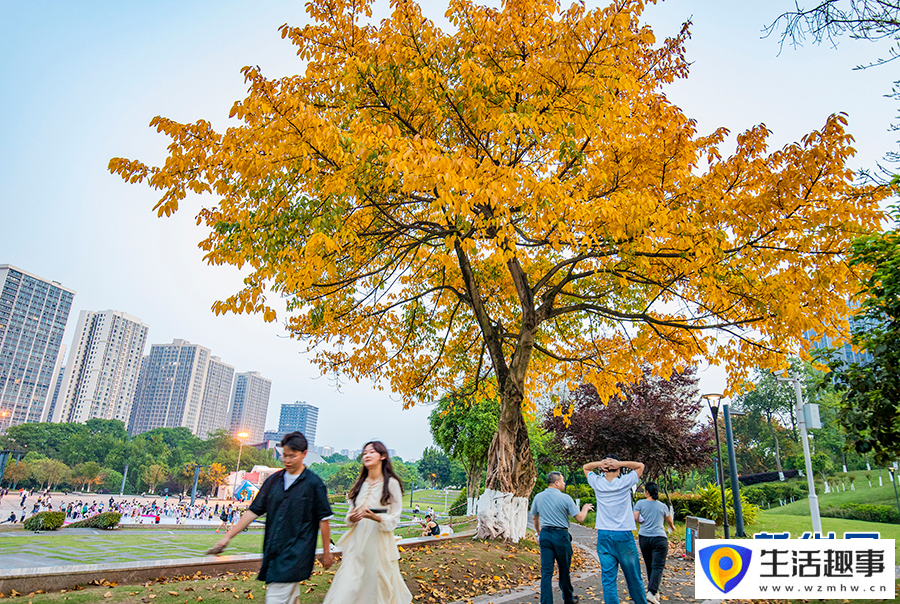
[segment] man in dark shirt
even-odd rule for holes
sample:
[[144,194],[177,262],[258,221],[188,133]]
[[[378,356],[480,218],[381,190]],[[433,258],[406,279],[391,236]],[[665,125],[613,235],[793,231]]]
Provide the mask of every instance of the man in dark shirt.
[[322,564],[327,570],[334,560],[330,550],[330,520],[332,513],[324,484],[319,477],[303,465],[308,446],[306,438],[299,432],[291,432],[282,439],[284,471],[277,472],[266,480],[248,509],[228,532],[208,553],[217,554],[224,550],[231,538],[240,533],[258,517],[267,514],[263,548],[263,559],[258,579],[267,583],[266,604],[292,604],[299,594],[299,582],[308,579],[311,575],[314,563],[317,533],[321,530],[323,547]]

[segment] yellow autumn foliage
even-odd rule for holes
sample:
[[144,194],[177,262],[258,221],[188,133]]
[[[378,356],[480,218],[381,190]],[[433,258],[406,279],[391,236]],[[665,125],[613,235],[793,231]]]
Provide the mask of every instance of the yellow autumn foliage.
[[701,359],[727,367],[733,380],[740,380],[751,367],[773,367],[802,345],[804,330],[837,336],[858,280],[845,261],[850,240],[877,227],[883,188],[855,186],[847,162],[854,152],[843,114],[826,117],[822,128],[781,149],[768,149],[769,130],[761,124],[739,134],[734,150],[724,150],[725,129],[698,135],[696,124],[668,100],[662,86],[689,73],[683,49],[689,31],[660,42],[640,20],[644,2],[622,0],[597,10],[545,0],[508,0],[497,10],[466,0],[452,0],[446,13],[455,30],[442,31],[411,1],[393,1],[389,18],[374,23],[366,0],[311,0],[308,26],[282,26],[281,35],[297,47],[301,75],[268,79],[259,67],[243,68],[249,94],[230,108],[235,126],[217,133],[206,120],[186,125],[158,116],[150,124],[172,139],[164,166],[117,158],[109,163],[112,172],[162,191],[156,211],[169,216],[192,192],[212,199],[197,217],[210,231],[202,245],[209,263],[250,267],[244,289],[214,305],[215,312],[260,312],[267,322],[278,319],[266,296],[281,296],[289,300],[286,328],[314,351],[321,370],[385,382],[410,405],[462,387],[492,389],[517,405],[568,383],[591,382],[605,398],[648,363],[660,374]]

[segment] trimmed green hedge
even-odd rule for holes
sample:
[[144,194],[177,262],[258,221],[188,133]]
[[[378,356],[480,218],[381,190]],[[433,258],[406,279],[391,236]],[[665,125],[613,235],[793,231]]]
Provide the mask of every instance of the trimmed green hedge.
[[37,514],[25,520],[24,527],[27,530],[37,531],[42,530],[57,530],[63,525],[65,518],[65,512],[44,511]]
[[104,512],[67,525],[63,528],[94,528],[110,530],[118,527],[122,514],[117,512]]
[[900,514],[894,506],[869,504],[846,503],[836,507],[829,507],[822,510],[821,515],[826,517],[859,520],[863,521],[883,523],[900,523]]
[[796,501],[797,500],[806,498],[808,493],[808,486],[804,483],[792,483],[777,482],[773,483],[766,483],[745,487],[741,489],[742,495],[746,497],[748,501],[760,506],[768,504],[778,504],[779,500],[788,501],[792,498]]
[[337,494],[335,495],[328,495],[328,499],[329,503],[346,503],[346,496],[343,494]]

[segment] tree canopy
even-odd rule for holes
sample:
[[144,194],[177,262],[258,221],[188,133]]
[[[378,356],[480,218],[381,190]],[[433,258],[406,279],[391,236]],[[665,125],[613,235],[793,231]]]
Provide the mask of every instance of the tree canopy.
[[[832,360],[830,379],[842,396],[838,418],[846,432],[849,445],[861,454],[872,453],[877,463],[884,465],[900,457],[900,236],[898,229],[860,238],[853,245],[853,264],[869,269],[852,342],[858,348],[867,350],[872,356],[871,360],[847,365],[841,358]],[[894,207],[894,219],[900,221],[900,207]]]
[[805,329],[835,335],[855,284],[844,258],[852,238],[878,226],[880,189],[854,186],[845,162],[854,152],[843,115],[826,117],[822,128],[781,149],[768,149],[769,129],[757,125],[738,135],[734,152],[723,151],[726,129],[698,135],[696,123],[668,100],[662,87],[688,74],[687,26],[674,38],[661,41],[640,21],[644,0],[615,0],[607,7],[563,6],[555,0],[506,0],[499,9],[464,0],[450,0],[446,32],[424,17],[417,2],[392,2],[389,17],[373,23],[372,0],[310,0],[308,25],[281,27],[281,35],[296,46],[302,74],[272,80],[258,67],[243,68],[249,94],[231,107],[232,126],[220,134],[205,119],[185,124],[157,116],[150,124],[172,140],[163,166],[114,157],[108,168],[131,183],[145,182],[162,194],[155,208],[160,215],[173,214],[190,194],[210,194],[213,199],[197,215],[209,234],[200,244],[208,262],[246,268],[245,288],[212,306],[215,312],[261,313],[265,321],[276,321],[279,310],[269,297],[288,302],[283,320],[290,335],[307,343],[322,371],[386,382],[409,406],[468,388],[467,395],[501,398],[501,417],[489,455],[487,488],[522,498],[531,493],[535,474],[522,408],[562,383],[590,383],[604,401],[622,385],[640,379],[647,364],[663,376],[694,358],[725,366],[737,381],[752,367],[781,364],[785,352],[800,346]]
[[[582,385],[573,392],[561,409],[556,408],[547,410],[543,425],[546,431],[553,434],[555,447],[565,464],[578,466],[614,453],[621,459],[640,461],[645,464],[645,476],[647,480],[657,479],[671,470],[684,470],[703,467],[710,464],[714,448],[711,425],[697,426],[696,420],[700,407],[696,373],[693,368],[682,372],[675,372],[669,380],[654,377],[648,370],[640,382],[623,387],[623,393],[609,400],[601,399],[592,385]],[[564,416],[571,414],[570,422],[563,421]]]

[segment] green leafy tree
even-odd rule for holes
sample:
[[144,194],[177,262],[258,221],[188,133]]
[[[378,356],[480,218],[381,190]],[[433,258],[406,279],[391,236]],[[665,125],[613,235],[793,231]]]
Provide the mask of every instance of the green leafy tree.
[[359,477],[362,465],[358,462],[353,461],[339,465],[334,473],[325,482],[327,488],[334,493],[342,494],[348,491]]
[[[885,465],[900,457],[900,234],[897,229],[856,239],[853,245],[851,264],[864,274],[862,286],[864,294],[857,319],[854,323],[853,344],[871,354],[871,361],[845,364],[841,358],[831,358],[828,380],[841,395],[837,418],[847,435],[848,445],[862,455],[871,454],[878,465]],[[891,213],[894,220],[900,220],[900,206],[895,206]]]
[[348,462],[352,460],[347,456],[340,453],[335,453],[328,456],[323,457],[323,460],[328,463],[337,463],[339,464]]
[[470,505],[477,496],[481,483],[490,445],[496,432],[500,413],[499,401],[490,399],[468,400],[464,398],[444,397],[439,401],[438,406],[429,414],[429,421],[434,442],[452,459],[459,461],[465,469],[466,481],[466,496]]
[[103,472],[103,479],[100,485],[100,487],[114,493],[118,493],[122,484],[123,474],[113,469],[105,468]]
[[59,461],[48,458],[44,458],[34,461],[31,465],[31,478],[38,483],[40,489],[50,488],[68,477],[70,471],[67,465]]
[[31,478],[31,464],[24,460],[19,460],[17,464],[15,459],[9,459],[4,474],[4,480],[9,487],[20,483],[24,483]]
[[409,490],[412,488],[415,477],[415,471],[413,470],[398,457],[391,458],[391,460],[395,472],[402,483],[404,490]]
[[148,491],[153,493],[158,485],[167,481],[170,476],[170,471],[168,467],[163,464],[151,464],[145,468],[141,474],[141,478],[144,483],[148,485]]
[[418,470],[421,477],[434,488],[449,484],[451,473],[451,465],[450,458],[445,454],[439,450],[433,447],[428,447],[423,452],[422,458],[417,462]]
[[90,461],[76,465],[72,470],[72,479],[74,483],[79,485],[81,490],[87,489],[89,493],[91,486],[99,484],[103,481],[103,469],[98,462]]
[[768,370],[763,370],[756,373],[756,379],[752,388],[747,388],[734,398],[734,405],[735,409],[749,414],[761,416],[764,420],[773,444],[775,465],[778,472],[783,472],[782,453],[782,445],[779,428],[791,422],[795,403],[795,394],[791,385],[780,381]]

